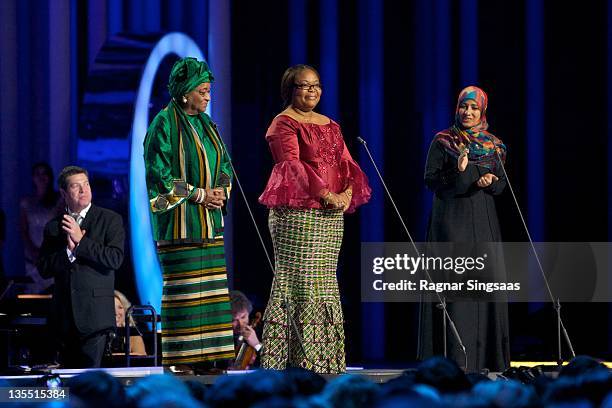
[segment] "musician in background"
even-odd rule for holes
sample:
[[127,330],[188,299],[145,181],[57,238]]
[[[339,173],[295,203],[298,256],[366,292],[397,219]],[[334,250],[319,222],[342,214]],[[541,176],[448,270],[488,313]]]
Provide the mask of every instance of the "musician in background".
[[252,303],[249,300],[241,291],[234,290],[229,293],[231,303],[232,319],[232,325],[234,336],[234,341],[237,353],[239,351],[243,343],[245,343],[257,352],[253,357],[247,366],[252,367],[257,361],[258,354],[262,346],[256,331],[257,330],[250,325],[249,317],[253,309]]

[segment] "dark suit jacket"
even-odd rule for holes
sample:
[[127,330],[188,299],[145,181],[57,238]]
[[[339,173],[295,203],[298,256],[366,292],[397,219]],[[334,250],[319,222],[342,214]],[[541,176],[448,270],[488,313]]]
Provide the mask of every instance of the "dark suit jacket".
[[66,253],[67,241],[66,233],[61,228],[62,215],[51,220],[46,226],[38,266],[41,277],[55,277],[54,299],[56,324],[60,337],[70,332],[72,320],[83,337],[115,326],[114,293],[114,274],[123,261],[125,233],[121,216],[112,211],[92,205],[81,225],[81,229],[87,231],[74,252],[76,260],[71,264]]

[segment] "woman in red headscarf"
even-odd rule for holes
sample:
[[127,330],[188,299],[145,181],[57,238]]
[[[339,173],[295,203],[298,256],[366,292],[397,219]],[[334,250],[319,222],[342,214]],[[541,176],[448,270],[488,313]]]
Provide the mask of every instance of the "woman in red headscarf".
[[[479,87],[471,86],[464,89],[459,95],[453,126],[436,134],[429,150],[425,172],[425,183],[434,193],[433,203],[427,236],[427,242],[481,243],[501,241],[501,235],[493,197],[502,193],[506,185],[502,165],[506,156],[506,148],[499,138],[488,132],[486,113],[488,97]],[[501,371],[510,365],[507,302],[464,302],[447,303],[448,310],[456,325],[467,353],[467,371],[476,371],[485,368],[495,371]],[[430,304],[423,304],[420,331],[419,356],[423,358],[442,353],[444,336],[441,318],[443,313],[433,312]],[[446,337],[447,355],[464,367],[466,359],[450,330]]]

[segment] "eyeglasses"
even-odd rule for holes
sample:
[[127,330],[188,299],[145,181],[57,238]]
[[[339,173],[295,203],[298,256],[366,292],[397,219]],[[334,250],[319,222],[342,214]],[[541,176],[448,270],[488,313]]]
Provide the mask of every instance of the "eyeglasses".
[[305,84],[294,84],[294,87],[301,90],[308,91],[321,91],[322,87],[322,85],[320,84],[309,84],[303,83]]

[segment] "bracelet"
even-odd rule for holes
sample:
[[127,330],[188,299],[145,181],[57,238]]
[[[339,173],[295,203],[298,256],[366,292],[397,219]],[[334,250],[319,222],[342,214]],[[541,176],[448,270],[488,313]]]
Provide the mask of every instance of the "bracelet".
[[205,201],[206,197],[206,192],[205,190],[201,188],[197,188],[195,200],[196,203],[201,204]]
[[328,191],[328,192],[323,198],[323,200],[327,203],[325,204],[330,204],[330,200],[334,197],[333,196],[331,192],[332,191]]

